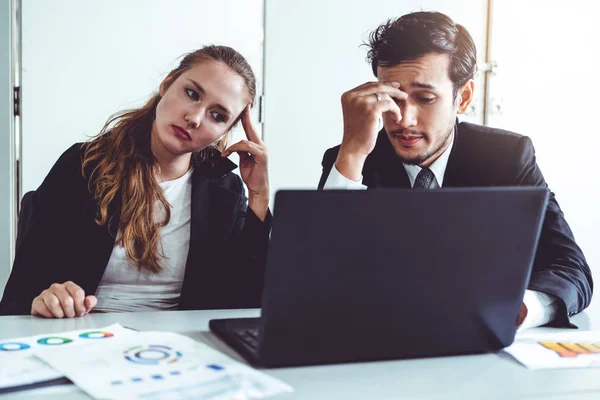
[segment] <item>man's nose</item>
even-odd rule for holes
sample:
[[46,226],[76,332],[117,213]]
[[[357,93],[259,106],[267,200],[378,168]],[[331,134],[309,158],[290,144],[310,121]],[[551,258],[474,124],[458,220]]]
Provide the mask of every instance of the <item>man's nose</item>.
[[401,121],[397,123],[404,129],[410,128],[416,126],[417,122],[417,107],[409,102],[405,100],[404,104],[400,105],[399,104],[402,117]]

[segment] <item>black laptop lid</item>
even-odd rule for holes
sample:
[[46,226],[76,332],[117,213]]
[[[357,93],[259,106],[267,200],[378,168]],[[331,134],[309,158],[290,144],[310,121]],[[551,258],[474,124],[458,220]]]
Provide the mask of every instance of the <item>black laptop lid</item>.
[[469,189],[336,191],[281,191],[276,194],[271,243],[268,257],[263,306],[259,356],[263,365],[322,363],[469,353],[499,349],[511,343],[514,338],[516,321],[533,260],[547,200],[547,189],[518,187]]

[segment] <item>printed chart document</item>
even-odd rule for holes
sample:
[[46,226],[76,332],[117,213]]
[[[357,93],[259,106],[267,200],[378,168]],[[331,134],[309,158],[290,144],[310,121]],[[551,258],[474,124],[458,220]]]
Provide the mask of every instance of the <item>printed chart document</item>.
[[133,335],[84,347],[76,352],[62,352],[57,349],[46,349],[37,356],[62,373],[88,394],[97,399],[255,399],[292,391],[290,386],[263,373],[238,362],[206,345],[179,334],[164,332],[139,332]]
[[62,373],[58,372],[35,356],[38,351],[49,348],[59,349],[62,354],[72,352],[73,348],[116,339],[136,332],[123,327],[119,324],[114,324],[103,328],[80,330],[10,339],[0,341],[0,393],[23,386],[52,381],[64,377]]
[[517,335],[513,344],[503,350],[529,369],[579,368],[590,367],[600,367],[600,331],[584,331],[578,332],[568,331],[570,332],[550,333],[546,334],[534,333],[529,334],[525,333]]

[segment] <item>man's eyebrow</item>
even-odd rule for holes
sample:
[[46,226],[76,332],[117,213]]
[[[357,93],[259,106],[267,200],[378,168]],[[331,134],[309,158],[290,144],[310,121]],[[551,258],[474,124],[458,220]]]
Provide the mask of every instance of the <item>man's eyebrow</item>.
[[408,85],[413,88],[417,88],[433,90],[435,91],[436,90],[435,86],[428,84],[420,82],[413,82]]
[[[197,90],[203,94],[207,93],[206,92],[199,83],[191,79],[188,80],[197,88]],[[217,109],[218,108],[225,113],[229,115],[233,114],[231,112],[231,111],[224,106],[220,104],[216,104]]]

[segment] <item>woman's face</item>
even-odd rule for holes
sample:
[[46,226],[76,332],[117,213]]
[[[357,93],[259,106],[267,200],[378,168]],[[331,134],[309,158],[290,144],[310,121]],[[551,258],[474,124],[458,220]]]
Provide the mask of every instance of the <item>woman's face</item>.
[[153,144],[161,147],[160,152],[165,151],[176,156],[199,151],[218,141],[229,131],[248,103],[248,92],[244,79],[225,64],[210,60],[205,60],[197,63],[183,73],[167,88],[165,81],[161,84],[160,93],[162,97],[157,106],[155,119],[152,132],[153,138]]

